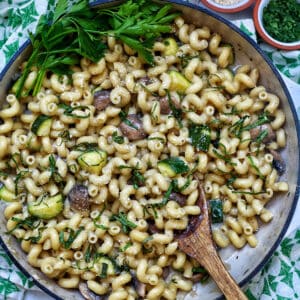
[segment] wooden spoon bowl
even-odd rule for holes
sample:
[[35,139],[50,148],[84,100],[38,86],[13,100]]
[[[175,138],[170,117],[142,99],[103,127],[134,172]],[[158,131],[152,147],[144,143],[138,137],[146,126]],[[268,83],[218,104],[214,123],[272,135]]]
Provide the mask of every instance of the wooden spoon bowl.
[[244,300],[248,299],[235,281],[226,269],[219,256],[215,247],[212,236],[208,211],[207,203],[203,187],[199,182],[199,198],[198,203],[201,209],[201,215],[196,218],[192,218],[188,228],[185,232],[178,236],[178,245],[181,250],[199,262],[207,271],[214,280],[226,298],[232,300]]

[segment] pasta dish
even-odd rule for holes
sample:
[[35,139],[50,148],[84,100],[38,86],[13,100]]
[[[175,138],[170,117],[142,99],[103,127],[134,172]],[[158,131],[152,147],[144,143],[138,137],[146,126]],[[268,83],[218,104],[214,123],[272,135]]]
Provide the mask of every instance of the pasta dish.
[[[18,89],[19,80],[14,84],[8,94],[0,115],[3,121],[0,127],[0,165],[1,173],[0,198],[7,202],[4,214],[7,220],[7,232],[16,238],[27,255],[28,262],[65,289],[79,289],[85,299],[93,299],[94,294],[106,296],[108,300],[121,299],[175,299],[180,291],[189,292],[194,284],[208,277],[205,270],[196,262],[178,249],[177,235],[188,228],[190,217],[202,214],[197,203],[199,193],[199,183],[195,175],[201,180],[210,208],[213,237],[217,246],[221,248],[232,246],[241,248],[247,245],[254,248],[259,242],[256,237],[261,222],[270,223],[273,216],[266,206],[276,192],[288,192],[288,184],[278,179],[285,170],[280,151],[287,143],[284,129],[285,117],[278,97],[259,84],[259,69],[244,65],[234,66],[234,48],[222,40],[221,35],[206,27],[197,27],[178,15],[171,18],[170,30],[155,38],[152,48],[153,62],[149,63],[133,45],[111,34],[101,38],[106,49],[102,58],[96,62],[82,55],[62,73],[47,70],[43,74],[38,90],[31,92],[40,75],[38,67],[32,66],[24,78],[22,89]],[[19,67],[23,74],[30,63],[29,59]]]

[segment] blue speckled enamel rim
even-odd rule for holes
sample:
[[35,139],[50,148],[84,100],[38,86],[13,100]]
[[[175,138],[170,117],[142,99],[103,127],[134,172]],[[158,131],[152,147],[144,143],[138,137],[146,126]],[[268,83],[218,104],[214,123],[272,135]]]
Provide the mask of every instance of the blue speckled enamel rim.
[[[252,45],[268,64],[277,78],[281,85],[288,100],[293,116],[293,120],[296,125],[298,148],[300,147],[300,127],[295,107],[288,90],[281,76],[271,61],[263,52],[254,40],[253,40],[233,24],[217,14],[206,9],[193,4],[178,0],[166,1],[195,9],[207,14],[224,23],[233,30],[240,34],[240,36]],[[259,265],[243,280],[238,285],[242,286],[251,280],[263,267],[271,257],[283,238],[289,226],[295,210],[298,201],[300,189],[300,169],[298,165],[297,187],[296,187],[294,199],[286,221],[277,240]],[[0,82],[7,71],[20,54],[27,48],[31,41],[27,40],[11,59],[0,74]],[[1,245],[16,265],[26,276],[31,277],[27,270],[22,267],[6,246],[1,237],[0,238],[0,243]],[[50,290],[44,285],[39,283],[36,279],[32,278],[36,285],[49,295],[58,300],[64,300],[53,293],[54,292]],[[99,0],[91,3],[91,6],[96,6],[102,4],[117,2],[116,0]],[[299,163],[300,161],[300,151],[299,153]],[[222,300],[222,297],[217,298]]]

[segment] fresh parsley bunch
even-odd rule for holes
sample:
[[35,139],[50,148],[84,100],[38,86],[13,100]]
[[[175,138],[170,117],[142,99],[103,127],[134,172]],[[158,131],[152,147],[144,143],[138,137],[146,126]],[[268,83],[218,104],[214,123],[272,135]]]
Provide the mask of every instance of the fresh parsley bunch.
[[[14,86],[14,90],[18,98],[31,94],[34,96],[38,93],[42,85],[43,79],[48,71],[61,75],[71,73],[69,66],[78,64],[81,56],[89,59],[94,62],[98,62],[104,55],[106,49],[106,45],[103,41],[103,37],[108,36],[113,36],[121,40],[134,50],[149,64],[153,64],[153,55],[151,51],[155,39],[163,33],[171,32],[171,23],[179,13],[170,13],[171,5],[160,6],[150,1],[142,0],[135,1],[129,0],[118,6],[101,10],[92,9],[89,5],[88,0],[78,0],[70,7],[67,0],[58,0],[52,19],[49,21],[45,15],[41,16],[35,34],[30,34],[32,46],[32,53],[28,60],[21,76]],[[30,89],[24,91],[24,82],[34,66],[37,70],[37,77]]]

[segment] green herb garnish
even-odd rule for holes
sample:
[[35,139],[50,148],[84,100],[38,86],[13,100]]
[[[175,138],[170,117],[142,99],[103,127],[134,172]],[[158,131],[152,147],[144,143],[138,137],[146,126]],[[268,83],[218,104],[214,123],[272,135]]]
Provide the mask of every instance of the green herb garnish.
[[134,167],[133,167],[125,165],[121,165],[120,164],[119,169],[131,169],[132,171],[131,173],[132,175],[130,179],[132,182],[132,186],[133,184],[134,189],[138,189],[140,185],[141,185],[145,183],[145,179],[144,176],[138,171],[140,170],[138,164]]
[[[114,7],[100,10],[92,9],[89,5],[88,0],[76,0],[71,7],[68,0],[59,0],[57,4],[51,19],[42,14],[35,33],[30,35],[33,50],[29,58],[22,75],[12,88],[16,93],[17,98],[31,93],[36,96],[48,71],[61,75],[71,73],[69,66],[78,64],[81,56],[87,58],[93,62],[97,62],[105,55],[106,45],[103,41],[103,37],[108,36],[113,36],[122,41],[137,52],[148,64],[153,64],[154,60],[152,52],[152,47],[156,38],[162,34],[171,32],[171,23],[179,13],[170,13],[172,6],[168,4],[161,6],[151,1],[142,0],[136,1],[129,0],[122,4]],[[25,81],[34,66],[37,70],[37,77],[32,86],[27,90],[23,89]]]
[[268,123],[270,123],[271,119],[270,121],[269,114],[266,112],[263,113],[259,115],[257,120],[255,122],[244,127],[243,126],[243,131],[246,130],[250,130],[254,128],[262,125]]
[[116,131],[114,132],[113,132],[112,136],[112,140],[117,143],[119,144],[123,144],[124,142],[124,137],[122,136],[118,136],[118,132]]
[[15,230],[22,227],[26,229],[30,229],[32,230],[38,228],[41,222],[42,221],[38,218],[34,216],[30,216],[23,219],[21,219],[16,217],[12,217],[11,220],[17,222],[16,226],[14,228],[7,232],[9,234],[13,232]]
[[231,157],[229,153],[227,151],[225,146],[221,143],[219,143],[219,149],[221,148],[220,153],[217,149],[213,149],[213,152],[216,156],[217,157],[223,160],[227,163],[231,165],[236,165],[236,163],[234,163],[231,161]]
[[136,126],[128,119],[127,118],[128,113],[124,111],[121,111],[119,114],[119,116],[122,122],[123,122],[127,125],[135,129],[136,130],[138,130],[138,127]]
[[98,144],[96,143],[82,143],[78,144],[74,146],[73,146],[72,150],[80,151],[82,152],[86,152],[96,150],[98,149]]
[[129,248],[134,245],[130,242],[129,242],[127,243],[122,247],[119,248],[120,252],[124,252]]
[[[87,106],[85,106],[79,105],[81,106],[76,106],[72,107],[66,104],[62,103],[61,103],[57,106],[60,108],[64,109],[64,115],[74,118],[83,119],[88,118],[90,115],[90,113],[88,113],[84,115],[78,114],[79,111],[87,109],[89,110],[91,109]],[[77,115],[76,113],[77,110]]]
[[101,266],[101,271],[100,278],[101,278],[103,279],[107,277],[108,264],[106,263],[102,263]]
[[253,167],[255,170],[260,179],[264,180],[265,176],[261,174],[260,170],[259,170],[258,166],[256,166],[252,157],[251,156],[247,156],[248,159],[250,163],[251,167]]
[[263,10],[263,24],[267,32],[274,38],[282,42],[294,42],[300,40],[300,3],[296,0],[271,0],[266,6]]
[[22,178],[26,177],[26,176],[29,172],[29,170],[23,170],[18,173],[17,174],[14,182],[15,184],[15,194],[18,195],[19,193],[19,182]]
[[71,228],[67,228],[67,232],[68,236],[67,240],[65,240],[65,232],[63,231],[62,230],[59,234],[59,240],[61,244],[65,249],[69,249],[74,241],[78,236],[84,229],[85,228],[81,226],[80,228],[75,231],[75,230]]
[[169,91],[167,91],[168,103],[169,106],[171,110],[172,114],[172,115],[176,120],[180,128],[184,127],[183,126],[182,121],[183,114],[183,110],[179,108],[176,108],[173,101],[172,102],[171,96]]
[[58,183],[62,183],[63,182],[63,178],[62,177],[58,172],[58,170],[56,166],[56,161],[53,155],[51,154],[49,157],[49,167],[51,175],[51,177],[54,181],[54,182]]
[[110,219],[110,221],[117,221],[122,225],[122,229],[124,233],[128,234],[131,230],[137,227],[138,226],[134,223],[128,220],[127,217],[124,212],[120,212],[119,214],[113,214]]

